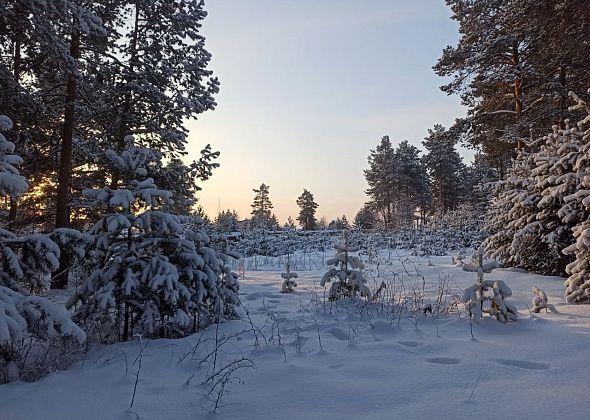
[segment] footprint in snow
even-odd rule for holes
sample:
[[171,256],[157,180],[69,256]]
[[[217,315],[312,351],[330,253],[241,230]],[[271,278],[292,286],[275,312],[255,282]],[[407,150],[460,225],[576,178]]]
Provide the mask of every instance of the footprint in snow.
[[455,358],[443,357],[436,357],[432,358],[426,359],[427,362],[435,364],[440,364],[447,365],[458,364],[461,362],[460,359]]
[[334,327],[326,331],[331,334],[335,337],[335,338],[339,340],[344,341],[349,339],[348,333],[344,330],[340,328]]
[[533,362],[521,360],[503,359],[497,359],[496,362],[503,365],[507,366],[516,367],[521,369],[532,370],[547,370],[550,368],[550,364],[543,363]]
[[338,364],[334,365],[328,366],[333,369],[337,369],[342,367],[346,365],[344,364]]
[[418,347],[423,345],[424,344],[414,341],[400,341],[398,343],[406,347],[410,347],[413,348]]
[[253,292],[248,294],[247,294],[244,298],[249,301],[251,301],[259,299],[263,297],[262,293],[258,292]]

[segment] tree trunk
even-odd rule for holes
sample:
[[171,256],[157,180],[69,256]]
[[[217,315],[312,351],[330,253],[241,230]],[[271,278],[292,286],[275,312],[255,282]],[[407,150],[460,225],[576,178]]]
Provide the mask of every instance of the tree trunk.
[[[60,166],[58,172],[58,178],[56,208],[56,217],[55,224],[56,228],[65,228],[70,226],[69,197],[71,179],[73,134],[74,130],[75,104],[76,94],[77,88],[75,74],[70,74],[68,80],[66,92],[66,102],[65,107],[60,160]],[[62,289],[68,286],[69,257],[62,250],[60,258],[60,266],[51,283],[52,288]],[[70,48],[70,56],[76,60],[79,58],[80,42],[80,33],[74,32],[72,36]]]
[[[16,39],[14,49],[14,64],[13,73],[16,85],[19,85],[20,81],[21,65],[21,45],[19,40]],[[18,205],[17,197],[10,197],[10,207],[8,217],[8,224],[9,228],[12,228],[16,220]],[[20,134],[19,123],[18,119],[13,116],[13,120],[15,135],[15,144],[18,146],[20,142]]]
[[566,126],[565,122],[568,108],[567,102],[568,96],[566,75],[567,77],[567,66],[561,65],[559,68],[559,79],[561,87],[560,100],[559,127],[565,130]]
[[[523,107],[522,102],[522,78],[520,77],[514,81],[513,86],[513,93],[516,118],[520,120],[521,116]],[[512,64],[515,68],[519,65],[520,60],[518,48],[518,42],[514,42],[512,48]],[[519,137],[517,140],[517,150],[522,150],[526,144]]]

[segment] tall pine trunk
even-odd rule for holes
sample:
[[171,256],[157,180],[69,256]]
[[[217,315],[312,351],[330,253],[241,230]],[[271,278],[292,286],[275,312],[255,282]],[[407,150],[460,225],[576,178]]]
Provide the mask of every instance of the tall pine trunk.
[[[77,88],[76,77],[71,73],[68,78],[66,93],[66,98],[60,160],[60,164],[58,172],[55,228],[67,228],[70,224],[70,216],[69,201],[72,167],[72,150],[75,114],[75,104]],[[51,283],[51,288],[64,289],[68,285],[69,260],[68,255],[62,250],[60,258],[60,267],[53,277]],[[80,35],[76,30],[72,35],[70,50],[70,56],[75,60],[79,59],[80,51]]]

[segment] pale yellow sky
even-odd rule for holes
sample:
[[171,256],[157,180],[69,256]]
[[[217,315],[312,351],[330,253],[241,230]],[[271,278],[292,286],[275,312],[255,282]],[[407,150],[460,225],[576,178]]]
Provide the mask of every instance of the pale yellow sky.
[[458,98],[448,97],[437,88],[443,81],[430,70],[446,44],[455,44],[458,34],[449,12],[441,0],[359,2],[330,0],[319,2],[280,2],[265,0],[243,2],[216,0],[206,3],[209,14],[204,23],[207,49],[213,54],[212,68],[221,81],[218,108],[189,123],[189,159],[197,157],[198,151],[207,143],[221,152],[218,168],[199,194],[200,203],[213,218],[220,209],[235,209],[242,218],[248,217],[255,189],[263,182],[270,186],[270,197],[280,222],[284,223],[289,215],[295,219],[299,211],[295,201],[305,188],[312,192],[318,205],[318,219],[324,215],[328,221],[345,213],[350,221],[367,198],[365,194],[366,185],[363,175],[369,151],[377,145],[383,135],[388,134],[395,143],[406,139],[418,146],[435,122],[449,126],[456,117],[465,115]]

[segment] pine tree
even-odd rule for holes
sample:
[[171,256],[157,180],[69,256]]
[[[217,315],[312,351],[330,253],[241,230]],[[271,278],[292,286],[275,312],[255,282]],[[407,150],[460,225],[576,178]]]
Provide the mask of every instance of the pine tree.
[[564,206],[559,210],[559,214],[566,226],[576,223],[573,229],[573,243],[563,250],[566,255],[574,256],[574,261],[567,265],[566,270],[569,276],[565,282],[565,300],[572,303],[590,303],[590,202],[588,198],[590,194],[590,106],[575,94],[570,94],[576,103],[572,108],[585,112],[587,116],[575,126],[558,133],[570,141],[566,143],[572,143],[573,149],[577,145],[581,145],[576,156],[573,172],[568,177],[562,177],[568,191],[572,184],[575,185],[575,192],[563,198]]
[[228,209],[219,213],[214,222],[216,228],[221,232],[234,232],[238,230],[238,226],[239,218],[237,213],[234,209],[233,211]]
[[315,215],[318,204],[314,200],[313,194],[308,191],[309,190],[304,189],[302,195],[297,199],[296,204],[301,208],[299,215],[297,219],[299,222],[303,230],[315,230],[317,222]]
[[348,221],[345,215],[341,216],[343,217],[338,217],[330,222],[327,227],[332,230],[346,230],[350,229],[350,226]]
[[359,270],[365,267],[358,257],[350,254],[359,250],[359,248],[349,244],[349,234],[345,231],[343,243],[335,246],[336,252],[335,257],[327,261],[328,266],[334,266],[327,271],[322,278],[320,284],[323,288],[327,282],[332,282],[328,295],[330,301],[348,297],[355,297],[358,293],[362,297],[369,299],[371,298],[371,291],[365,284],[367,281]]
[[109,186],[85,191],[84,195],[92,207],[105,213],[89,232],[94,236],[93,256],[95,268],[89,278],[68,302],[68,307],[76,307],[76,315],[92,334],[98,335],[104,340],[127,340],[137,333],[159,336],[176,336],[186,334],[225,317],[235,317],[234,307],[238,302],[238,289],[237,276],[231,272],[225,263],[227,257],[212,246],[210,238],[199,225],[186,227],[186,219],[168,212],[172,204],[172,193],[156,188],[152,178],[146,178],[148,166],[161,160],[161,155],[151,149],[135,146],[130,135],[126,138],[127,148],[120,154],[112,150],[106,152],[113,167],[125,182],[125,187],[113,189]]
[[456,208],[459,203],[461,188],[460,174],[464,167],[462,160],[455,148],[456,139],[452,137],[450,132],[440,125],[435,125],[433,129],[429,129],[429,135],[422,143],[428,153],[422,158],[430,179],[430,185],[432,196],[432,211],[440,210],[445,212]]
[[253,210],[251,211],[252,218],[252,222],[255,228],[266,229],[271,229],[272,215],[271,211],[273,207],[269,197],[269,186],[263,183],[258,189],[253,189],[255,195],[253,203],[251,206]]
[[396,186],[394,177],[391,170],[392,165],[394,161],[394,150],[390,141],[389,136],[384,136],[375,150],[371,150],[368,159],[369,168],[364,171],[365,178],[369,187],[365,193],[371,198],[373,207],[380,213],[386,229],[393,228],[394,198],[394,194]]
[[366,204],[356,213],[353,224],[356,229],[363,230],[375,229],[378,225],[378,219],[376,214],[371,205]]
[[395,150],[392,146],[389,137],[385,136],[378,147],[370,152],[369,160],[369,169],[365,170],[365,177],[369,186],[366,192],[371,199],[371,205],[381,215],[385,229],[395,229],[403,227],[412,227],[416,221],[415,214],[418,210],[423,220],[430,205],[430,191],[425,167],[421,161],[418,149],[406,141],[402,141]]
[[460,94],[463,104],[468,107],[468,117],[460,120],[452,128],[462,135],[467,142],[473,145],[480,145],[489,162],[493,165],[502,179],[505,175],[516,146],[528,137],[531,129],[533,139],[551,131],[551,126],[556,124],[563,130],[567,118],[576,121],[584,116],[577,110],[567,109],[567,90],[585,91],[587,81],[584,75],[590,63],[589,46],[579,40],[588,39],[590,28],[587,24],[589,14],[585,4],[572,0],[551,0],[538,3],[525,0],[446,0],[453,12],[453,19],[459,23],[460,40],[456,46],[445,48],[434,70],[438,75],[452,77],[451,82],[441,87],[447,94]]
[[[495,195],[485,216],[485,231],[489,236],[483,244],[488,255],[501,261],[505,266],[513,266],[527,268],[521,264],[529,264],[520,259],[521,255],[513,249],[513,242],[517,233],[527,226],[529,220],[533,220],[536,216],[538,204],[541,198],[539,193],[534,190],[534,180],[532,176],[532,171],[535,165],[533,154],[526,150],[521,150],[515,159],[506,180],[496,182]],[[545,246],[534,237],[528,236],[523,236],[517,246],[532,246],[538,253]]]
[[[30,349],[43,342],[45,347],[50,347],[49,342],[59,337],[63,340],[72,339],[81,343],[85,341],[85,333],[71,321],[68,313],[45,298],[32,294],[43,289],[48,275],[58,266],[60,254],[59,246],[47,235],[37,234],[19,236],[8,230],[0,228],[0,383],[19,379],[27,362]],[[27,181],[19,172],[17,168],[22,162],[20,156],[12,154],[16,146],[4,137],[3,133],[13,128],[11,120],[4,115],[0,115],[0,196],[17,197],[28,189]]]
[[431,197],[426,170],[420,158],[420,151],[414,146],[410,145],[407,141],[403,141],[399,145],[394,155],[394,159],[392,171],[392,175],[396,181],[395,194],[395,213],[394,225],[399,228],[413,227],[416,220],[416,212],[419,211],[423,220],[426,213],[430,206]]

